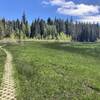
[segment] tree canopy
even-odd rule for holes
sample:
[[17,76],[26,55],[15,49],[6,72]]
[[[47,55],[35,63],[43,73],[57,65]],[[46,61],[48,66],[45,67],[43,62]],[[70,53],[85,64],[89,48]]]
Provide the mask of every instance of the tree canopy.
[[64,19],[58,19],[56,18],[52,20],[53,19],[49,18],[47,20],[39,19],[41,18],[35,19],[33,20],[31,24],[30,25],[26,17],[25,13],[23,13],[22,20],[18,20],[20,19],[9,21],[11,20],[5,20],[5,18],[2,18],[0,21],[0,39],[7,38],[5,37],[13,38],[11,37],[15,38],[24,39],[25,37],[29,38],[44,39],[60,39],[59,36],[70,36],[73,41],[88,42],[93,42],[100,38],[100,26],[97,22],[96,24],[94,23],[86,23],[76,22],[78,21],[74,22],[73,22],[72,18],[70,19],[62,20]]

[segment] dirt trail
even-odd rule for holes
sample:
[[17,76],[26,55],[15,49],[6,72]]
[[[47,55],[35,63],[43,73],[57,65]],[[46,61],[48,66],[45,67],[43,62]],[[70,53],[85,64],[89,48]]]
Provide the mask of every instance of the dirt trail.
[[16,88],[15,85],[14,81],[13,76],[12,61],[12,56],[7,50],[2,48],[3,47],[0,47],[6,54],[7,56],[5,64],[5,69],[2,82],[0,89],[0,100],[16,100],[15,89]]

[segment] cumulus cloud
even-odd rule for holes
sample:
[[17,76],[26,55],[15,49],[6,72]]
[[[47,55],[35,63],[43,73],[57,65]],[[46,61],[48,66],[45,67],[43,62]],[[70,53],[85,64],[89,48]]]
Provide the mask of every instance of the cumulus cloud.
[[[49,3],[48,4],[52,6],[56,6],[57,8],[57,12],[61,14],[73,16],[84,17],[82,18],[85,22],[87,18],[88,21],[89,17],[92,22],[91,18],[92,19],[96,20],[95,19],[97,20],[95,21],[100,21],[100,20],[98,20],[100,17],[100,16],[98,16],[100,13],[100,6],[96,5],[91,5],[80,3],[82,4],[77,4],[72,1],[58,0],[48,0],[44,1]],[[92,16],[95,15],[97,16]]]
[[79,19],[78,20],[78,21],[85,22],[96,23],[100,23],[100,15],[95,15],[97,16],[85,16]]
[[65,0],[49,0],[49,3],[52,5],[60,6],[64,4],[65,2]]
[[68,2],[67,1],[66,5],[62,6],[57,9],[58,12],[62,14],[74,16],[86,16],[99,13],[99,7],[97,6],[89,5],[81,4],[77,4],[77,5],[73,3],[72,4]]

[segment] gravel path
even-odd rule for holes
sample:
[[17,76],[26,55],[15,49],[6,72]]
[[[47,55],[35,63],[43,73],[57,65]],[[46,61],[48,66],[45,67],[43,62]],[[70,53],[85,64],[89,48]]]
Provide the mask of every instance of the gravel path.
[[7,56],[5,64],[5,69],[2,82],[0,89],[0,100],[16,100],[15,89],[16,88],[15,85],[13,77],[12,63],[12,55],[6,50],[1,47],[0,47],[6,54]]

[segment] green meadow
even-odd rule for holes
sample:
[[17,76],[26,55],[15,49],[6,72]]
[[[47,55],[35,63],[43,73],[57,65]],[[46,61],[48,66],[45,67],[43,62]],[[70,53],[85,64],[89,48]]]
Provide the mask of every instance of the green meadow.
[[[13,59],[13,64],[15,72],[14,75],[17,88],[17,99],[20,100],[100,100],[100,43],[74,43],[46,42],[22,42],[24,43],[14,44],[9,44],[5,47],[8,51],[12,53]],[[0,51],[0,67],[1,67],[0,72],[1,72],[4,56],[5,55],[1,53],[3,51]]]

